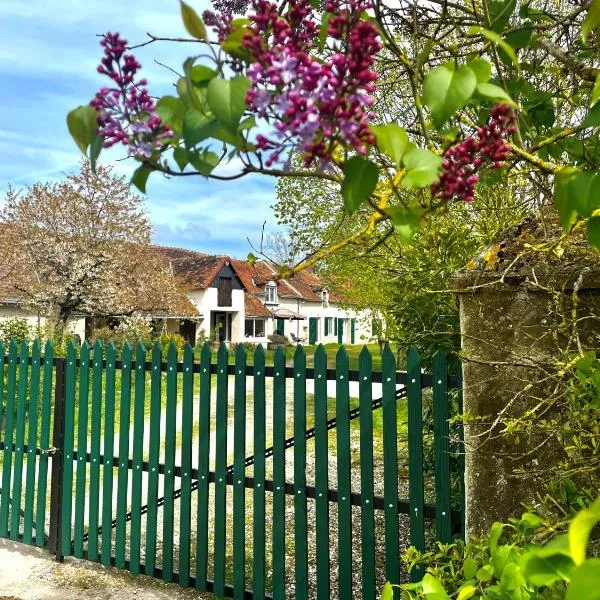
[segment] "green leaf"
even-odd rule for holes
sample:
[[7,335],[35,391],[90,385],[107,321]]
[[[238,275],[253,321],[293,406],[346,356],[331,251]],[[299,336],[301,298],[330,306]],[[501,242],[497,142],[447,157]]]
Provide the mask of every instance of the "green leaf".
[[480,84],[486,82],[491,78],[492,66],[490,62],[482,58],[478,57],[470,61],[467,65],[475,74],[477,78],[477,82]]
[[594,209],[600,205],[600,175],[589,172],[579,172],[569,179],[568,188],[569,204],[576,210],[580,216],[585,218],[590,217]]
[[256,118],[253,116],[249,116],[240,123],[238,127],[238,131],[242,131],[251,129],[255,127],[256,125]]
[[178,81],[177,88],[179,95],[196,109],[202,112],[203,108],[198,93],[191,78],[191,69],[193,68],[194,58],[190,57],[184,61],[183,65],[185,76],[183,80],[184,84],[180,90],[180,84],[181,80]]
[[488,83],[481,83],[476,86],[477,93],[481,95],[495,100],[499,100],[503,101],[512,105],[517,105],[514,101],[506,91],[502,88],[494,84]]
[[175,96],[171,96],[167,95],[159,99],[156,105],[156,111],[162,122],[170,122],[176,113],[181,104],[181,100]]
[[588,112],[585,118],[580,125],[583,127],[594,127],[600,125],[600,102],[597,102]]
[[600,600],[600,558],[594,558],[584,562],[571,572],[571,580],[566,592],[565,600]]
[[213,118],[207,116],[191,107],[186,113],[183,122],[183,135],[185,143],[187,149],[191,149],[197,144],[211,137],[219,127],[219,123]]
[[448,62],[429,71],[424,78],[423,87],[423,101],[429,107],[434,124],[438,130],[458,110],[464,106],[471,97],[477,85],[477,78],[474,72],[467,66],[463,65],[456,68],[454,62]]
[[146,194],[146,186],[148,178],[151,172],[151,169],[147,167],[142,165],[135,170],[132,176],[131,180],[131,184],[135,186],[138,190],[144,194]]
[[522,515],[520,522],[523,525],[528,528],[534,529],[544,522],[544,519],[538,515],[533,513],[527,512]]
[[491,581],[494,571],[494,567],[490,564],[486,564],[477,571],[476,576],[479,581],[483,583]]
[[574,566],[572,559],[564,554],[557,554],[550,556],[540,556],[534,550],[525,557],[523,564],[523,573],[527,580],[536,586],[550,586],[559,581],[568,579],[569,573]]
[[212,79],[217,75],[216,71],[204,65],[195,65],[189,69],[189,74],[192,81],[196,86],[201,87],[206,87],[210,81]]
[[492,30],[496,32],[501,32],[506,28],[513,13],[516,7],[516,0],[488,0],[488,7]]
[[587,229],[588,241],[595,247],[600,250],[600,216],[592,216],[588,221],[587,225]]
[[445,591],[441,582],[435,577],[429,573],[426,573],[423,578],[422,583],[422,591],[425,597],[429,600],[449,600],[449,596]]
[[89,158],[92,172],[96,173],[96,168],[97,160],[102,150],[103,146],[104,138],[96,134],[95,134],[93,139],[89,147]]
[[363,202],[367,200],[375,189],[378,181],[379,171],[377,165],[370,161],[359,156],[355,156],[346,162],[344,166],[344,179],[341,186],[342,193],[346,210],[351,214],[355,212]]
[[525,585],[525,581],[519,565],[514,563],[508,563],[502,571],[501,580],[501,587],[506,590],[510,591],[517,590]]
[[432,184],[438,179],[441,166],[443,161],[441,157],[426,149],[415,148],[407,152],[403,157],[403,164],[407,170],[402,180],[402,186],[409,189],[426,187]]
[[[596,524],[600,522],[600,497],[587,509],[581,510],[574,518],[569,527],[568,533],[569,547],[571,555],[575,564],[579,565],[584,562],[589,535]],[[600,217],[594,217],[597,221],[593,228],[597,229],[597,223],[600,222]],[[589,221],[588,223],[588,236],[589,234]]]
[[372,126],[371,130],[375,136],[378,149],[389,157],[397,168],[400,166],[402,157],[408,146],[408,137],[405,131],[395,123],[381,126]]
[[381,600],[393,600],[394,595],[393,590],[393,588],[389,581],[387,582],[386,582],[382,591],[381,598]]
[[175,161],[179,167],[182,172],[188,163],[188,153],[186,148],[180,146],[175,149],[173,155]]
[[219,163],[219,158],[217,154],[211,151],[205,150],[201,152],[188,152],[188,159],[190,164],[203,176],[208,177],[213,170]]
[[422,210],[418,209],[407,209],[404,207],[398,206],[388,208],[386,212],[390,217],[394,226],[396,232],[401,241],[406,242],[410,242],[420,227],[420,223],[422,215]]
[[592,31],[596,29],[600,24],[600,0],[592,0],[588,8],[586,17],[582,26],[582,34],[585,38]]
[[319,43],[318,47],[320,52],[324,50],[328,34],[329,22],[333,14],[328,12],[324,12],[322,16],[320,27],[319,36]]
[[472,584],[465,584],[459,588],[458,593],[456,600],[468,600],[474,596],[478,589]]
[[533,26],[529,23],[523,23],[518,30],[513,31],[505,35],[504,39],[511,47],[515,49],[524,48],[528,46],[531,40],[533,32]]
[[250,80],[244,76],[237,76],[230,80],[219,78],[215,78],[210,81],[207,90],[207,100],[210,110],[220,122],[233,131],[235,131],[246,108],[246,94],[251,84]]
[[67,124],[69,132],[83,154],[85,154],[89,145],[93,142],[98,128],[97,121],[97,111],[92,107],[88,105],[86,106],[79,106],[68,113],[67,118]]
[[234,58],[243,60],[249,63],[252,59],[252,56],[248,49],[244,46],[244,39],[247,34],[253,34],[252,30],[248,27],[244,26],[239,27],[232,30],[232,31],[221,44],[221,48],[228,54]]
[[471,557],[467,557],[463,562],[463,573],[464,579],[468,580],[474,578],[476,574],[478,567],[479,563],[476,559]]
[[189,34],[193,37],[200,40],[207,41],[208,39],[205,25],[194,9],[184,2],[180,0],[181,16],[185,27]]
[[569,180],[576,175],[579,171],[572,167],[565,167],[558,172],[555,176],[554,195],[554,204],[559,214],[562,227],[564,231],[569,232],[577,217],[577,212],[570,201],[568,188]]
[[592,107],[596,103],[600,100],[600,75],[597,75],[591,95],[591,99],[590,97]]
[[520,68],[518,60],[514,50],[510,45],[495,32],[478,26],[472,26],[469,30],[469,35],[480,34],[497,45],[502,48],[516,68],[517,72],[520,72]]

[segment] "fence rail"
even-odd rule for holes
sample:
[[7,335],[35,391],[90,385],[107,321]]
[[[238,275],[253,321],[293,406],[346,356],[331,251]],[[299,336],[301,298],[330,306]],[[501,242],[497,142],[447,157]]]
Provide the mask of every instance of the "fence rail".
[[[382,371],[373,372],[371,354],[363,348],[356,370],[350,370],[348,354],[343,347],[337,352],[335,368],[329,368],[324,348],[317,349],[311,367],[301,346],[289,365],[282,350],[275,353],[271,366],[259,346],[249,366],[245,349],[237,347],[232,365],[224,345],[214,356],[206,344],[197,358],[188,345],[181,358],[173,345],[164,356],[158,344],[148,352],[140,345],[134,351],[126,344],[119,355],[113,344],[67,348],[66,358],[55,357],[52,345],[10,343],[7,354],[0,344],[6,382],[0,378],[3,424],[0,434],[2,469],[0,500],[0,536],[48,547],[59,559],[69,554],[233,598],[374,598],[383,580],[401,580],[400,552],[408,543],[425,550],[428,526],[433,538],[446,542],[463,530],[461,460],[452,458],[461,451],[461,435],[450,437],[451,401],[461,381],[449,373],[444,354],[437,354],[431,374],[422,372],[419,354],[410,350],[406,372],[396,370],[395,357],[387,347],[382,354]],[[433,422],[424,421],[424,406],[433,409]],[[48,466],[52,467],[49,499],[47,486]],[[399,427],[408,442],[399,441]],[[432,389],[424,401],[423,390]]]

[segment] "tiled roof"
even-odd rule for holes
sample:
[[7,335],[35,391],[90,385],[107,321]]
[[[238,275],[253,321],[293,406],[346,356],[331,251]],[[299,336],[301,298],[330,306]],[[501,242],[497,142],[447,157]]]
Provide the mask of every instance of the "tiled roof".
[[264,306],[257,297],[251,293],[247,292],[245,294],[245,312],[246,316],[253,317],[271,317],[272,315],[271,311]]
[[173,273],[180,283],[192,289],[207,289],[221,269],[230,259],[226,256],[214,255],[210,255],[195,251],[177,248],[161,247],[157,249],[167,257],[170,262]]

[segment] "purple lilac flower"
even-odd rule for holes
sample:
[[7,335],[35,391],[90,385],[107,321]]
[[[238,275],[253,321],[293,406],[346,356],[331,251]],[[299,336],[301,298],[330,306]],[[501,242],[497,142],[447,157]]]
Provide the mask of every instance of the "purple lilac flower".
[[107,76],[115,82],[117,87],[102,87],[90,104],[99,112],[97,122],[99,126],[98,135],[104,138],[103,147],[110,147],[120,142],[128,147],[129,156],[150,158],[154,149],[173,135],[170,129],[164,125],[155,111],[155,105],[144,86],[148,83],[145,79],[135,80],[135,75],[141,66],[132,54],[126,54],[127,41],[119,37],[118,33],[107,33],[100,44],[104,47],[104,56],[98,68],[98,72]]

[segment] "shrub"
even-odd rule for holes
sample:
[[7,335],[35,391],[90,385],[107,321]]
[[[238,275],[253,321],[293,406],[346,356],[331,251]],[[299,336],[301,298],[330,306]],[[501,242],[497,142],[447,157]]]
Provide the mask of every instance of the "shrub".
[[527,512],[519,519],[511,519],[509,524],[494,523],[487,538],[464,543],[444,544],[439,542],[436,552],[420,553],[411,547],[402,558],[409,569],[422,568],[426,570],[421,582],[396,586],[386,583],[381,600],[392,600],[394,586],[402,589],[402,598],[408,600],[425,598],[438,600],[488,598],[494,600],[533,600],[538,598],[576,600],[599,598],[600,578],[600,558],[585,558],[591,532],[600,521],[600,497],[593,504],[582,509],[571,519],[553,522],[537,513]]
[[35,336],[34,329],[28,323],[26,319],[16,317],[4,320],[0,322],[0,339],[5,345],[9,344],[14,338],[19,343],[27,339],[29,339]]
[[288,338],[284,335],[279,334],[277,333],[273,333],[268,336],[268,339],[271,343],[281,345],[287,346],[291,344]]
[[127,340],[134,350],[142,342],[148,349],[152,342],[152,327],[151,320],[146,317],[139,315],[130,315],[122,318],[117,326],[114,330],[114,337],[121,342],[121,347]]

